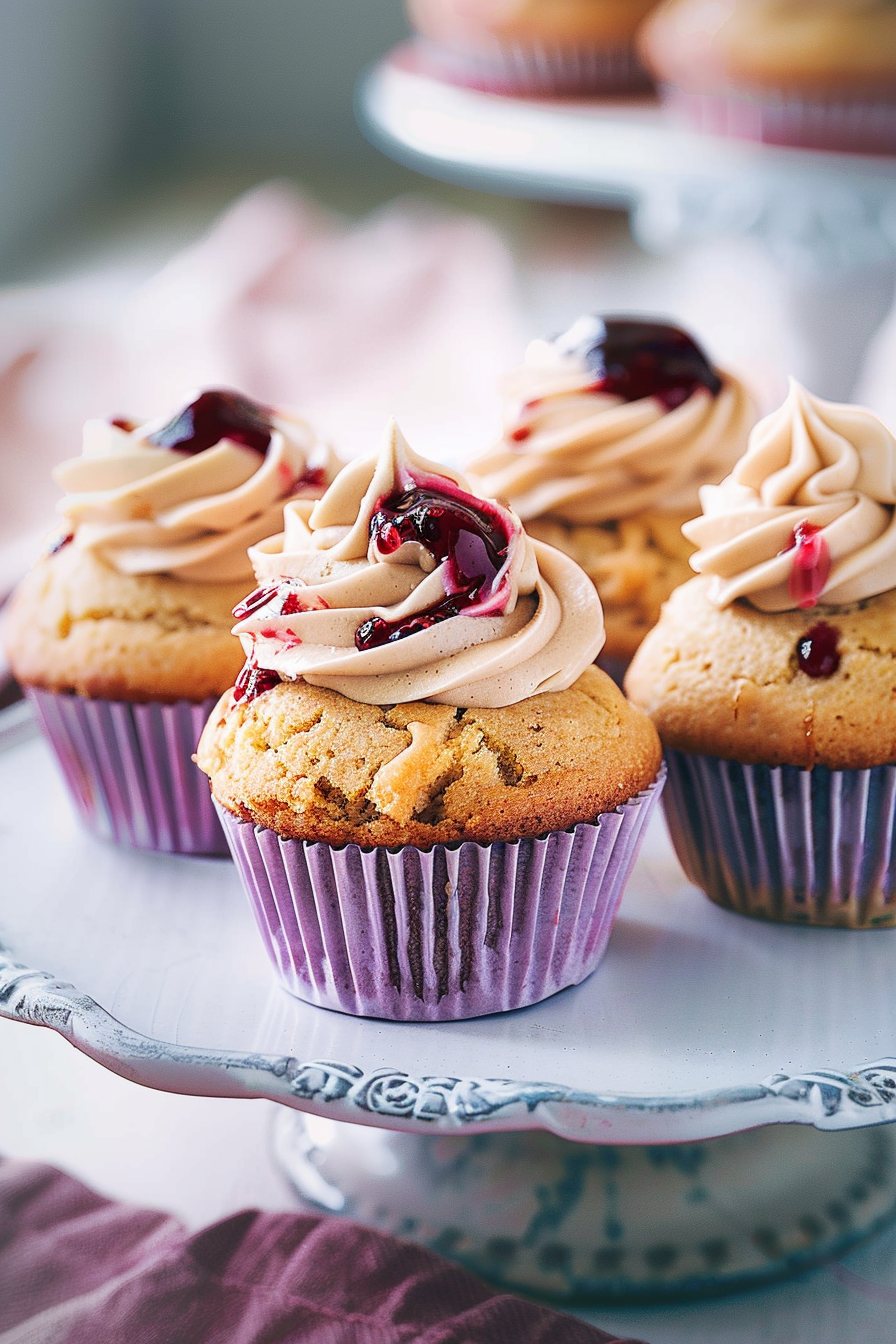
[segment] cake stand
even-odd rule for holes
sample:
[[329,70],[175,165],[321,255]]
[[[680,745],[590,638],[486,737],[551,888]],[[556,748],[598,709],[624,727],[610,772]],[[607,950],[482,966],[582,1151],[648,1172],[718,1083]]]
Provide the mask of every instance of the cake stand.
[[353,1018],[300,1003],[276,986],[231,862],[121,851],[81,832],[45,746],[20,706],[0,714],[0,871],[0,1015],[56,1030],[101,1064],[144,1086],[191,1094],[269,1098],[283,1104],[274,1133],[277,1153],[306,1201],[427,1243],[497,1282],[566,1300],[620,1300],[724,1290],[794,1271],[845,1249],[896,1213],[896,1001],[892,991],[896,931],[850,932],[762,925],[716,908],[684,880],[658,816],[628,888],[605,960],[588,982],[527,1010],[450,1024],[403,1024]]
[[670,122],[654,100],[548,100],[507,98],[454,86],[428,76],[418,66],[413,46],[403,46],[367,73],[359,85],[356,103],[360,127],[384,153],[430,176],[500,194],[628,209],[635,238],[648,250],[667,251],[726,234],[758,237],[773,258],[796,341],[792,369],[812,391],[835,400],[847,400],[857,383],[869,342],[891,308],[896,287],[896,158],[786,149],[693,133]]

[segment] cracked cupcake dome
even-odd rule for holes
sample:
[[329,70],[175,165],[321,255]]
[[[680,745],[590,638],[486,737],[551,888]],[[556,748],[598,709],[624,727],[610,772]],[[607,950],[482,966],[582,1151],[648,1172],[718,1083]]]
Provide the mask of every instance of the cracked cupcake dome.
[[196,760],[210,776],[214,794],[233,814],[290,838],[365,845],[430,845],[467,839],[487,843],[560,830],[610,810],[649,786],[661,764],[658,742],[650,723],[627,703],[608,676],[591,667],[567,690],[545,693],[502,708],[470,709],[419,702],[378,706],[353,702],[338,693],[299,681],[281,684],[254,699],[233,703],[231,693],[222,698],[200,741]]

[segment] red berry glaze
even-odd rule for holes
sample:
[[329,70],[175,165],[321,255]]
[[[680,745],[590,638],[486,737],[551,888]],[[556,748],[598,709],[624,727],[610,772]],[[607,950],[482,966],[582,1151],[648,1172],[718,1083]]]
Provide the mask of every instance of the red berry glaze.
[[445,564],[447,595],[430,608],[396,623],[375,616],[357,628],[354,645],[361,651],[408,637],[465,611],[472,615],[493,614],[500,609],[507,588],[501,577],[506,567],[513,533],[506,513],[441,479],[417,482],[409,488],[381,498],[371,519],[369,534],[374,547],[381,555],[394,554],[403,543],[415,542],[424,547],[438,564]]
[[249,702],[278,685],[281,680],[277,673],[270,670],[259,668],[251,659],[246,661],[236,680],[232,694],[234,703],[244,701]]
[[214,446],[225,438],[252,449],[264,456],[270,444],[272,426],[268,411],[244,396],[228,390],[214,389],[203,392],[173,417],[169,423],[148,437],[146,442],[194,455]]
[[48,548],[46,553],[47,557],[52,556],[58,553],[73,541],[74,537],[74,533],[70,531],[63,534],[54,541]]
[[831,563],[829,549],[821,529],[804,520],[794,528],[790,544],[785,550],[785,554],[793,550],[793,562],[788,584],[789,593],[800,609],[808,609],[816,605],[830,575]]
[[699,346],[685,331],[671,324],[633,319],[595,316],[590,330],[584,331],[585,323],[580,320],[570,331],[556,338],[553,343],[560,353],[581,356],[593,380],[588,390],[620,396],[626,403],[654,396],[667,411],[675,410],[701,387],[717,397],[723,383]]
[[799,669],[812,678],[825,678],[834,674],[840,666],[841,657],[838,646],[839,636],[837,629],[825,622],[819,622],[798,639],[796,650]]

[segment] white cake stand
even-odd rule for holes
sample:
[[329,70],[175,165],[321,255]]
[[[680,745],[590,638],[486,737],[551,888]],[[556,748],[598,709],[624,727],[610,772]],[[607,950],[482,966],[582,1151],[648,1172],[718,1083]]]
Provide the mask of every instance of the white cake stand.
[[401,47],[364,77],[358,88],[357,111],[362,129],[385,153],[427,175],[501,194],[629,209],[634,235],[649,250],[670,250],[723,234],[751,235],[761,239],[778,267],[781,289],[797,341],[792,371],[818,395],[847,400],[856,384],[870,340],[891,308],[896,287],[896,159],[778,148],[693,133],[671,123],[654,100],[553,101],[500,97],[450,85],[419,71],[412,47]]
[[304,1199],[430,1244],[498,1282],[567,1300],[618,1300],[724,1290],[794,1271],[845,1249],[896,1213],[896,1036],[896,930],[862,933],[760,925],[716,908],[685,882],[657,818],[624,900],[604,963],[586,983],[531,1009],[453,1024],[401,1024],[352,1018],[294,1001],[275,984],[231,862],[137,854],[98,842],[80,831],[44,744],[16,710],[0,715],[0,872],[0,1015],[56,1030],[101,1064],[145,1086],[190,1094],[271,1098],[284,1104],[276,1136],[278,1152]]

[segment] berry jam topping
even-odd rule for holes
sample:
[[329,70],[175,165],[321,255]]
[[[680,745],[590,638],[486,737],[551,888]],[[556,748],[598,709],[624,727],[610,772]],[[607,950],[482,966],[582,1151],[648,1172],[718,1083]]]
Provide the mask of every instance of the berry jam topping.
[[165,426],[148,437],[146,442],[194,455],[214,446],[225,438],[252,449],[264,456],[270,443],[272,427],[268,411],[240,394],[224,390],[209,390],[203,392],[183,409]]
[[311,610],[328,610],[328,603],[317,594],[306,594],[301,590],[305,587],[300,581],[287,579],[275,584],[259,587],[239,603],[233,610],[233,616],[238,620],[243,620],[265,608],[265,616],[288,616]]
[[820,528],[803,520],[794,528],[790,542],[782,554],[793,552],[793,562],[788,584],[789,593],[800,609],[806,610],[816,605],[828,579],[831,567],[829,548]]
[[280,684],[281,679],[276,672],[258,667],[251,659],[246,661],[236,680],[233,690],[233,699],[235,703],[243,700],[252,701],[260,695]]
[[46,553],[48,557],[56,554],[73,541],[74,537],[74,533],[70,531],[63,534],[54,541],[48,548]]
[[696,342],[683,330],[673,325],[625,318],[600,318],[595,316],[580,320],[552,342],[559,353],[580,356],[593,380],[589,391],[613,394],[630,403],[653,395],[668,412],[682,405],[697,389],[704,388],[714,397],[721,391],[722,381]]
[[123,417],[111,418],[109,422],[112,426],[117,428],[126,433],[131,433],[136,427],[135,423]]
[[438,564],[443,564],[447,595],[429,609],[394,623],[375,616],[357,628],[354,645],[361,651],[390,643],[427,629],[465,611],[471,614],[493,614],[499,606],[504,586],[502,578],[507,565],[512,534],[506,516],[491,505],[458,489],[452,490],[449,483],[441,479],[438,484],[415,484],[412,488],[381,498],[371,519],[369,536],[379,555],[393,555],[404,543],[415,542],[422,546]]
[[838,647],[838,630],[825,622],[819,622],[798,639],[796,650],[799,668],[809,676],[815,678],[829,677],[837,671],[840,665],[841,657]]

